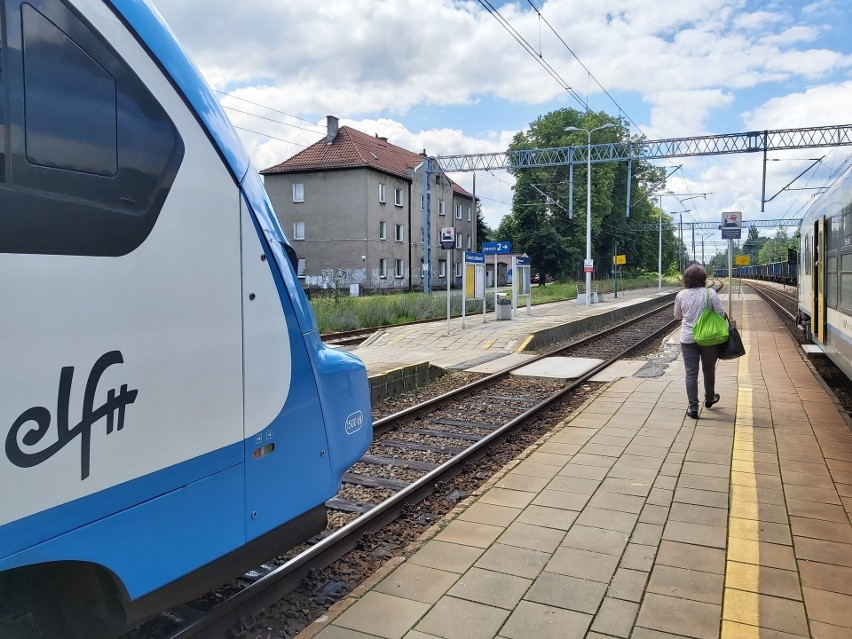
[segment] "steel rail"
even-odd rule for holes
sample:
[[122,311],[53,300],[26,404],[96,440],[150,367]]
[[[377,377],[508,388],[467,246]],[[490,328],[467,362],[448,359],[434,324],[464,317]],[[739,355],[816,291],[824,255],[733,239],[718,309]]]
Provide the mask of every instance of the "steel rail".
[[[377,505],[374,509],[360,516],[315,544],[311,548],[280,566],[215,608],[208,614],[172,634],[169,639],[232,637],[231,628],[245,616],[254,614],[272,605],[297,588],[311,569],[322,569],[355,547],[364,534],[376,531],[398,518],[407,504],[421,501],[433,492],[436,484],[450,479],[459,473],[467,463],[480,457],[487,448],[504,438],[532,418],[619,359],[671,329],[677,322],[673,320],[585,373],[566,387],[552,394],[449,460]],[[535,358],[540,359],[609,333],[614,329],[609,329]],[[508,374],[508,369],[479,380],[468,386],[482,387],[485,381],[493,382]],[[462,397],[474,391],[463,386],[436,399],[446,400],[451,396]],[[667,303],[641,316],[653,315],[673,303]],[[637,317],[619,324],[620,328],[635,323]],[[394,415],[378,422],[387,423]],[[434,405],[436,400],[430,400],[427,404]]]

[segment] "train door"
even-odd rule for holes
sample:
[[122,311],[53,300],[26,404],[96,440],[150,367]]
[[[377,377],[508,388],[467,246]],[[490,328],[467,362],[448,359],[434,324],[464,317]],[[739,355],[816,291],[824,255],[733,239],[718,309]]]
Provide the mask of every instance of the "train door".
[[813,324],[812,329],[814,336],[818,342],[825,344],[826,306],[826,280],[825,271],[826,263],[825,216],[819,218],[815,224],[814,246],[813,293],[814,297],[813,304]]
[[[250,541],[319,506],[336,491],[337,483],[331,474],[329,447],[317,387],[302,335],[286,291],[277,290],[269,260],[261,244],[247,206],[244,201],[242,215],[244,351],[246,538]],[[311,530],[305,534],[296,523],[293,534],[302,539],[319,531]],[[318,525],[320,529],[325,525],[325,510],[320,508],[322,520]],[[315,521],[311,515],[309,526]]]

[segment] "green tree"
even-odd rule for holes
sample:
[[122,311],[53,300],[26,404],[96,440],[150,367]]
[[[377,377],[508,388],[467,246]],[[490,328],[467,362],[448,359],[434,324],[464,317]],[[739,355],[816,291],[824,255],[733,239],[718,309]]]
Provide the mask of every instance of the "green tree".
[[[505,217],[498,231],[500,238],[512,240],[515,250],[526,253],[532,258],[533,270],[561,277],[582,278],[582,263],[586,250],[587,167],[585,163],[574,164],[572,202],[569,203],[569,165],[511,170],[517,179],[511,214]],[[657,236],[639,228],[658,222],[658,211],[648,199],[649,185],[662,182],[662,172],[646,162],[634,160],[630,171],[631,189],[630,218],[626,216],[628,173],[627,162],[592,163],[591,219],[593,256],[597,267],[596,277],[608,277],[614,250],[627,256],[628,270],[657,271]],[[537,118],[526,131],[516,134],[509,151],[554,147],[585,147],[588,140],[585,131],[566,131],[570,126],[590,131],[608,123],[615,126],[592,133],[592,144],[627,140],[628,130],[624,123],[604,113],[585,113],[570,109],[561,109]],[[671,265],[673,245],[667,236],[665,243],[666,264]],[[665,227],[668,236],[671,230],[667,219]],[[573,218],[567,212],[573,208]]]
[[784,226],[777,231],[775,236],[767,241],[761,248],[758,255],[758,264],[766,264],[783,261],[787,261],[787,252],[790,242]]
[[759,255],[760,251],[769,240],[769,238],[763,238],[759,236],[758,229],[753,225],[749,227],[748,236],[742,247],[742,252],[750,257],[750,264],[759,264]]

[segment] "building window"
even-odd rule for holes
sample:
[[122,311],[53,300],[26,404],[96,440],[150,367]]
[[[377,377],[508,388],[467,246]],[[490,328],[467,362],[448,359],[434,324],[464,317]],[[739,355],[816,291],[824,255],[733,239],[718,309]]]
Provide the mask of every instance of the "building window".
[[421,245],[424,244],[424,231],[422,227],[420,229],[420,243]]
[[382,203],[386,203],[386,185],[384,184],[379,184],[378,187],[378,192],[379,202]]
[[292,185],[293,202],[296,203],[304,202],[304,184],[300,183]]
[[424,195],[421,194],[420,198],[421,202],[420,203],[420,208],[422,212],[424,209],[424,202],[425,200]]
[[403,192],[401,188],[396,188],[395,191],[395,205],[400,207],[403,206]]
[[404,275],[404,264],[402,259],[396,259],[395,262],[395,278],[402,278]]
[[438,276],[442,278],[447,276],[446,275],[447,268],[447,264],[446,260],[439,260],[439,267]]
[[445,203],[442,199],[441,201],[440,199],[439,204],[438,214],[442,216],[445,215]]
[[458,203],[455,207],[455,218],[460,220],[461,218],[462,220],[462,206]]
[[293,229],[293,240],[305,240],[305,222],[294,222]]
[[380,221],[379,224],[379,239],[382,240],[386,240],[387,236],[386,231],[386,222],[384,221]]
[[403,225],[399,224],[398,224],[396,225],[395,226],[395,240],[401,243],[404,239],[404,234]]
[[472,216],[471,207],[467,207],[467,221],[472,221]]
[[471,235],[467,235],[467,239],[466,248],[469,252],[472,248],[472,237]]
[[387,259],[381,258],[379,261],[379,274],[380,278],[385,279],[387,276]]
[[463,266],[461,262],[456,262],[455,265],[455,277],[457,278],[461,278],[462,276],[462,266]]
[[305,258],[299,258],[297,265],[297,277],[301,279],[305,279],[305,274],[306,262]]
[[463,238],[463,234],[461,233],[456,233],[455,236],[455,248],[457,249],[461,249],[462,247]]

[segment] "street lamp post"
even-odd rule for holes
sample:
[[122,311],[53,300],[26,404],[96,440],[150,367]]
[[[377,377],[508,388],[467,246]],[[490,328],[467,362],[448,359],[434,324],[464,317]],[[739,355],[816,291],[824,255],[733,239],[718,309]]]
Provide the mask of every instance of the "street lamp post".
[[[604,129],[614,128],[615,124],[611,123],[607,123],[599,127],[589,130],[576,127],[570,126],[565,129],[566,132],[579,131],[587,132],[587,196],[586,245],[586,265],[592,258],[592,235],[591,212],[591,136],[593,132]],[[586,305],[591,305],[591,271],[584,266],[584,270],[586,270]]]

